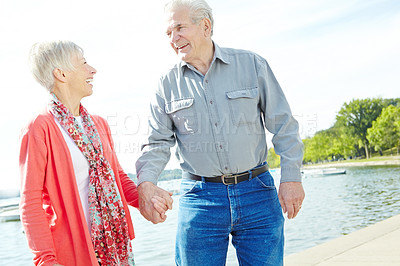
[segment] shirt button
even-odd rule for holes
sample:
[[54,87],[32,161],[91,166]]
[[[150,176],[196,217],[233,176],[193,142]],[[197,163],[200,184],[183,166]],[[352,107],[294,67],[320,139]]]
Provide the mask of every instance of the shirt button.
[[213,101],[211,99],[210,104],[213,104]]
[[207,78],[206,80],[205,80],[207,84],[208,82]]
[[222,147],[224,146],[220,145],[220,149],[224,148]]
[[225,170],[228,170],[228,167],[225,167]]
[[218,125],[218,123],[215,123],[216,128]]

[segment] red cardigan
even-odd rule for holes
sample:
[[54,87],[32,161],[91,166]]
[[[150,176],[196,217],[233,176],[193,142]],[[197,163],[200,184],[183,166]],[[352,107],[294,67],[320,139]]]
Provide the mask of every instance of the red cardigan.
[[[20,156],[19,161],[21,177],[21,200],[20,204],[21,220],[30,248],[34,255],[34,265],[52,265],[56,263],[67,265],[98,265],[80,200],[70,152],[62,134],[49,111],[45,110],[28,124],[22,131]],[[105,156],[113,169],[124,207],[128,224],[130,239],[135,238],[131,219],[128,204],[138,208],[138,195],[135,183],[122,170],[115,153],[110,130],[106,121],[98,116],[92,116],[94,122],[100,136]]]

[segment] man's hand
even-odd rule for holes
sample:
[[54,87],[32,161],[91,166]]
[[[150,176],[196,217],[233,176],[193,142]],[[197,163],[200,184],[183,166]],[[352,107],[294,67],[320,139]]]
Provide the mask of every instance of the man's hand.
[[287,213],[287,218],[291,219],[295,218],[300,210],[303,201],[305,197],[305,194],[301,182],[286,182],[280,184],[279,189],[278,195],[280,203],[284,213]]
[[173,201],[171,197],[172,193],[170,193],[162,189],[150,182],[143,182],[138,186],[139,202],[139,209],[142,215],[148,220],[155,224],[163,222],[166,220],[166,214],[165,214],[168,209],[172,209],[172,205]]

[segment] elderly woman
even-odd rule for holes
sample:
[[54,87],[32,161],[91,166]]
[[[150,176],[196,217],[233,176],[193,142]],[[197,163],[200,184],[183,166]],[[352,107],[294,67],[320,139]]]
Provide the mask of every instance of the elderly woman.
[[135,265],[130,241],[134,238],[134,233],[128,205],[138,207],[138,196],[135,183],[124,173],[115,154],[110,130],[106,121],[98,116],[90,115],[80,102],[82,98],[92,94],[92,82],[96,70],[86,62],[81,48],[68,40],[35,44],[31,50],[31,64],[32,72],[37,81],[50,91],[52,98],[46,109],[32,120],[22,131],[20,156],[21,186],[21,219],[30,249],[34,253],[34,265]]

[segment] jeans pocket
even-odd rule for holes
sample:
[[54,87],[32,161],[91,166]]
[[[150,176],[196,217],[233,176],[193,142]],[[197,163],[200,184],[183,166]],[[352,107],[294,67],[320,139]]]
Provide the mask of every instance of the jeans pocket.
[[184,179],[181,182],[179,194],[180,196],[184,196],[190,193],[193,193],[201,190],[201,181],[188,180]]
[[255,178],[258,182],[258,184],[262,186],[263,188],[270,189],[275,189],[275,185],[274,180],[272,176],[269,172],[270,171],[267,171],[259,175]]
[[274,203],[275,201],[276,208],[280,209],[279,205],[280,206],[278,198],[277,190],[275,186],[274,180],[271,174],[268,171],[264,173],[259,175],[255,178],[256,180],[256,184],[257,188],[262,195],[263,195],[264,199],[269,200],[273,200]]

